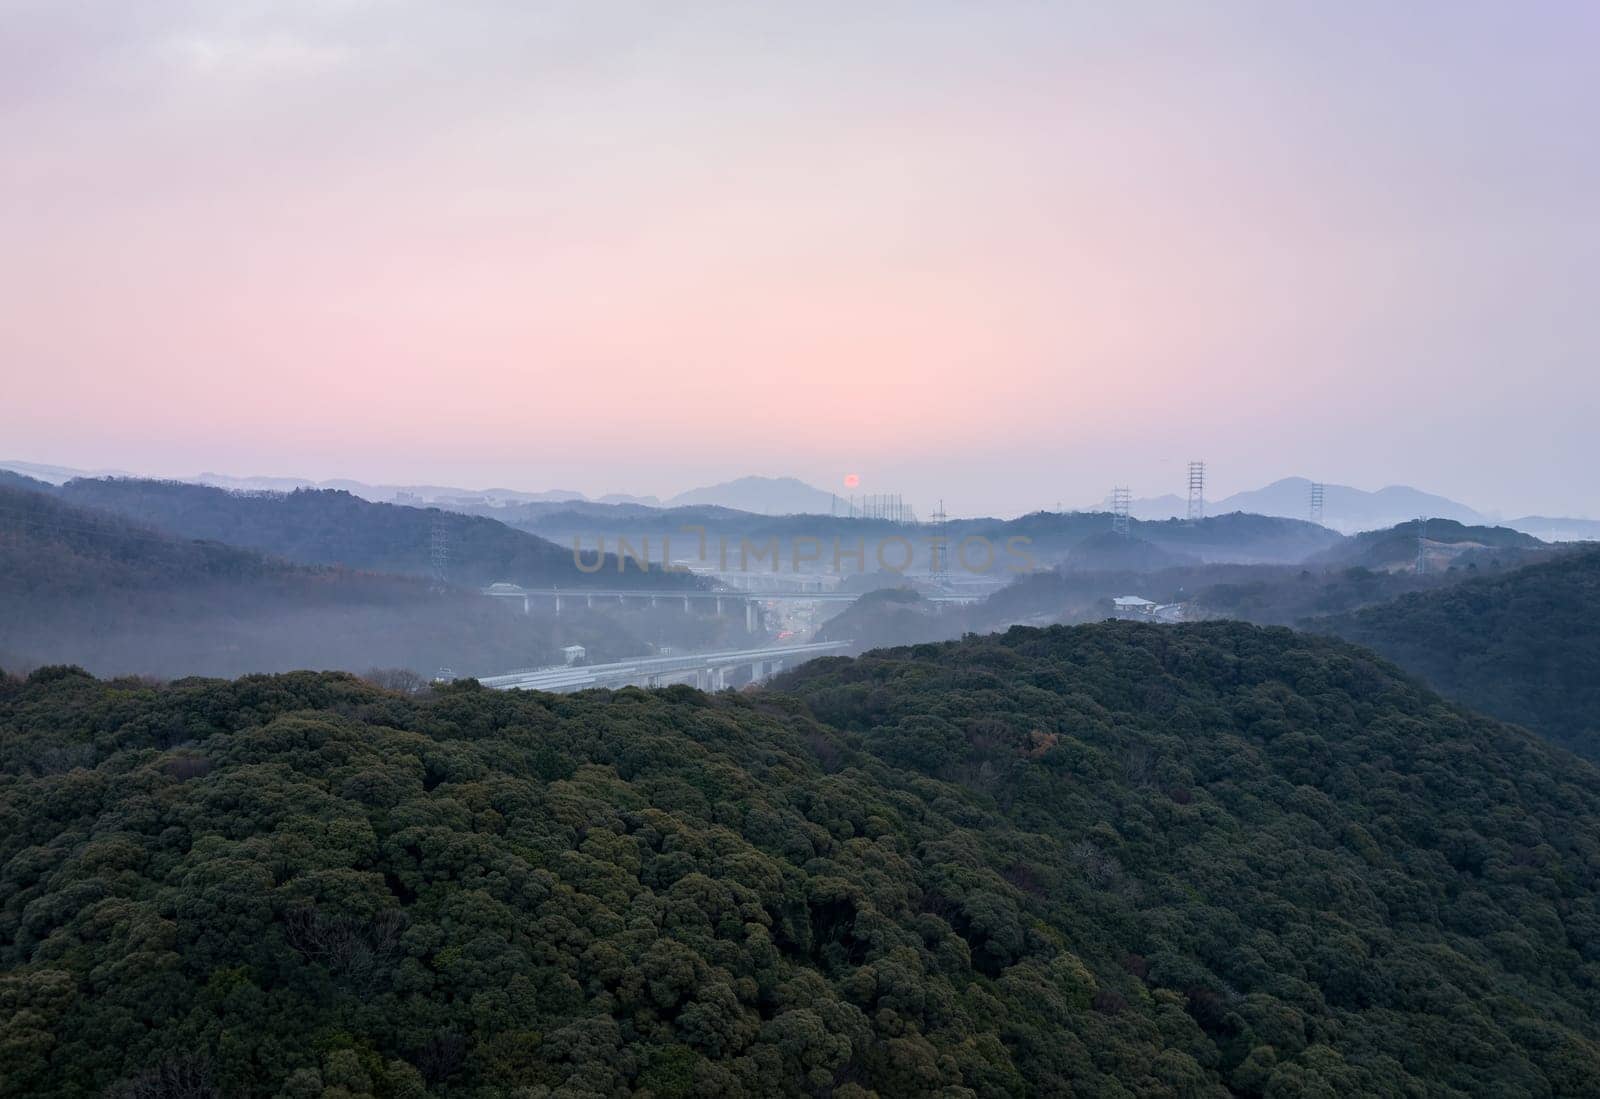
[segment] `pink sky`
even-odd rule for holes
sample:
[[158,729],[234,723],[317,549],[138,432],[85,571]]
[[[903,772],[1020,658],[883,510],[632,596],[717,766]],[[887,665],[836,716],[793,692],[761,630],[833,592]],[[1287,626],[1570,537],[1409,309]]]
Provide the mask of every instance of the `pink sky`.
[[1144,496],[1179,490],[1183,459],[1208,459],[1216,496],[1292,473],[1368,487],[1403,481],[1504,512],[1600,513],[1594,468],[1600,240],[1600,83],[1586,54],[1600,26],[1589,5],[1239,5],[847,4],[646,4],[156,3],[23,3],[0,55],[0,360],[6,367],[0,457],[175,475],[220,472],[666,494],[745,473],[795,474],[829,488],[859,470],[863,488],[992,513],[1092,501],[1120,482]]

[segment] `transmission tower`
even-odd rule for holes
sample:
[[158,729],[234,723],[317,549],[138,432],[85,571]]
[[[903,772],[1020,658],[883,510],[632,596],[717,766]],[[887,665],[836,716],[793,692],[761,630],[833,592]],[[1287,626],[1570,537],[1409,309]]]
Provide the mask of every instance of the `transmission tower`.
[[930,518],[937,529],[933,543],[931,569],[934,581],[941,586],[945,586],[948,578],[948,547],[945,541],[944,527],[947,521],[947,515],[941,498],[937,508]]
[[443,519],[443,511],[435,510],[432,516],[430,536],[430,553],[432,569],[432,582],[435,590],[442,591],[446,589],[449,558],[449,548],[448,531]]
[[1321,525],[1323,520],[1325,487],[1323,483],[1315,482],[1309,485],[1308,517],[1311,522]]
[[1112,529],[1114,533],[1126,538],[1130,536],[1131,490],[1126,487],[1114,487],[1112,495]]
[[1204,497],[1205,461],[1189,461],[1188,466],[1188,499],[1187,518],[1191,523],[1204,518],[1205,506]]

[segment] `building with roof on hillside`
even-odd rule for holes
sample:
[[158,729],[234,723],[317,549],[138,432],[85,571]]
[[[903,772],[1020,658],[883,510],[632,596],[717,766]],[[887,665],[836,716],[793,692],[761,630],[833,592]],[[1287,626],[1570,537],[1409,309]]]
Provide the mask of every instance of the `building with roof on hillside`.
[[1176,623],[1187,619],[1186,609],[1188,604],[1180,603],[1159,604],[1151,600],[1136,596],[1126,595],[1111,599],[1114,617],[1121,619],[1153,621],[1165,623]]
[[1112,602],[1115,616],[1119,618],[1144,618],[1149,616],[1158,605],[1153,601],[1136,596],[1126,595],[1113,598]]

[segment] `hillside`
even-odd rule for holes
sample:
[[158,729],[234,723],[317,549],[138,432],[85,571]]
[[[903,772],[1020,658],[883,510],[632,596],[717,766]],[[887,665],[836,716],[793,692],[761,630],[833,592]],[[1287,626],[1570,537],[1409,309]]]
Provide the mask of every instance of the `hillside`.
[[567,697],[490,693],[465,682],[426,698],[386,694],[343,676],[306,674],[150,686],[50,669],[0,687],[0,1087],[15,1095],[152,1094],[161,1081],[231,1095],[704,1095],[1249,1095],[1579,1096],[1600,1088],[1600,773],[1516,729],[1463,713],[1342,642],[1224,623],[1163,630],[1118,623],[1007,635],[816,662],[751,695],[632,690]]
[[404,667],[431,676],[442,667],[486,672],[555,662],[560,644],[583,643],[600,656],[626,657],[648,651],[642,643],[601,617],[577,611],[556,623],[511,613],[472,591],[433,592],[423,580],[318,566],[299,566],[221,543],[178,539],[103,512],[69,506],[53,496],[0,485],[0,592],[6,613],[0,615],[0,667],[72,662],[104,674],[229,675],[307,667],[340,668]]
[[46,482],[0,467],[0,488],[43,493],[50,493],[54,491],[54,486]]
[[1111,530],[1090,536],[1074,546],[1067,556],[1065,567],[1073,570],[1151,572],[1188,563],[1196,563],[1139,538],[1123,536]]
[[[1150,521],[1131,520],[1130,529],[1133,538],[1156,548],[1165,556],[1149,563],[1158,565],[1162,560],[1251,563],[1297,563],[1342,541],[1336,533],[1304,521],[1238,513],[1215,515],[1192,523],[1182,520]],[[955,539],[978,533],[1002,545],[1011,536],[1027,537],[1034,555],[1043,563],[1063,562],[1071,566],[1073,553],[1087,543],[1089,551],[1110,533],[1110,514],[1039,512],[1010,521],[978,520],[951,522],[948,529]]]
[[1429,591],[1459,583],[1478,573],[1458,569],[1427,573],[1375,571],[1359,567],[1310,569],[1293,566],[1228,564],[1187,565],[1149,570],[1132,567],[1089,569],[1075,567],[1070,558],[1069,564],[1022,575],[976,603],[939,605],[909,599],[856,601],[823,624],[819,639],[856,641],[856,650],[954,639],[966,633],[994,633],[1016,625],[1076,624],[1103,620],[1112,616],[1111,599],[1130,594],[1161,604],[1184,604],[1186,619],[1228,618],[1264,625],[1295,626],[1310,617],[1343,613],[1417,591]]
[[828,619],[816,633],[817,641],[852,641],[856,651],[911,642],[952,639],[961,636],[967,618],[958,606],[933,604],[914,589],[886,587],[866,592],[838,614]]
[[[504,580],[531,587],[683,587],[695,582],[685,575],[663,574],[657,566],[646,575],[630,560],[626,572],[619,572],[614,553],[593,573],[577,568],[571,544],[559,545],[488,518],[367,501],[343,491],[240,492],[176,482],[120,479],[71,480],[56,491],[71,504],[111,511],[184,538],[214,540],[306,564],[330,565],[412,576],[432,575],[435,531],[442,534],[447,550],[446,577],[451,583],[474,587]],[[584,566],[595,568],[595,540],[585,542]]]
[[[792,550],[805,539],[816,539],[825,550],[822,567],[828,569],[836,540],[844,555],[843,573],[855,571],[849,551],[865,544],[868,571],[876,570],[875,549],[896,539],[908,539],[915,549],[914,569],[927,570],[930,538],[937,536],[951,540],[953,567],[959,567],[960,544],[970,539],[971,571],[985,571],[985,540],[995,555],[987,570],[998,573],[1025,564],[1024,554],[1040,567],[1069,562],[1073,552],[1091,540],[1103,540],[1112,531],[1110,513],[1038,512],[1007,520],[992,518],[954,519],[940,526],[821,515],[764,516],[712,506],[660,509],[555,505],[528,505],[496,511],[505,522],[566,546],[578,535],[590,546],[598,536],[630,538],[634,543],[647,536],[658,549],[663,537],[671,537],[675,559],[690,559],[697,551],[696,536],[685,529],[704,528],[707,563],[719,559],[719,545],[726,544],[729,560],[737,563],[742,542],[760,547],[777,538],[784,571],[792,571]],[[1193,524],[1182,521],[1132,522],[1133,537],[1156,547],[1164,560],[1296,564],[1343,541],[1335,532],[1305,521],[1234,513],[1210,517]],[[890,561],[902,556],[890,550]]]
[[1538,538],[1506,527],[1471,526],[1444,519],[1407,521],[1387,529],[1362,532],[1310,559],[1313,563],[1360,567],[1389,571],[1415,569],[1421,545],[1426,571],[1452,567],[1499,567],[1524,563],[1546,546]]
[[1474,708],[1527,726],[1579,753],[1600,759],[1600,550],[1584,550],[1501,575],[1474,580],[1437,591],[1415,594],[1350,614],[1314,619],[1306,624],[1309,629],[1336,634],[1377,651],[1421,677],[1443,693]]
[[[873,653],[854,661],[819,660],[781,678],[775,688],[799,695],[818,719],[858,735],[872,755],[985,793],[1005,819],[1036,832],[1038,845],[1020,865],[991,864],[1055,914],[1045,918],[1109,993],[1140,1005],[1179,1004],[1210,1040],[1198,1047],[1235,1094],[1596,1094],[1600,910],[1600,772],[1511,728],[1451,710],[1358,651],[1285,632],[1217,622],[1169,629],[1109,622]],[[1509,1050],[1537,1031],[1563,1052],[1552,1061],[1522,1048],[1472,1067],[1461,1060],[1466,1048]],[[1577,1076],[1558,1066],[1571,1053],[1590,1064]],[[1532,985],[1545,984],[1555,997],[1536,1010]],[[1135,984],[1116,983],[1114,957]],[[1462,1013],[1442,1027],[1436,1013]]]

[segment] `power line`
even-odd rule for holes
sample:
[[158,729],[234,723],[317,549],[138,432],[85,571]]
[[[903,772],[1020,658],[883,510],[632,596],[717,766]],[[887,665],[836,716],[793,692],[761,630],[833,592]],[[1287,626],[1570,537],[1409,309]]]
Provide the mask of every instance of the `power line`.
[[946,544],[943,529],[947,521],[947,514],[941,497],[936,511],[932,515],[932,520],[938,532],[933,542],[932,574],[935,582],[944,585],[948,576],[948,548]]
[[448,530],[445,524],[442,511],[434,510],[430,533],[430,554],[435,590],[446,590],[449,559],[449,549]]
[[1205,461],[1191,460],[1188,464],[1188,495],[1187,518],[1192,523],[1204,518],[1205,512],[1204,486],[1205,480]]
[[1131,536],[1131,488],[1118,486],[1113,488],[1112,497],[1112,529],[1114,533],[1125,538]]

